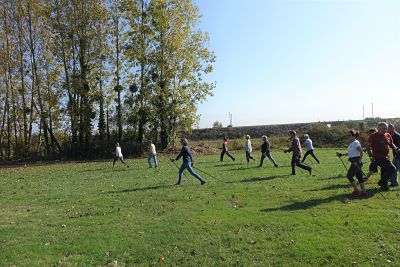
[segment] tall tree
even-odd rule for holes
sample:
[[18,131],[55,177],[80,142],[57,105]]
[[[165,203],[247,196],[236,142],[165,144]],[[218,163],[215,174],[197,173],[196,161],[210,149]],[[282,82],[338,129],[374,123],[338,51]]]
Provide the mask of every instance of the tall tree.
[[199,22],[200,16],[198,8],[193,4],[191,0],[153,0],[150,6],[152,17],[152,29],[155,34],[155,45],[157,52],[154,59],[155,69],[159,70],[157,75],[158,83],[156,88],[158,112],[160,119],[160,137],[162,147],[166,147],[179,130],[190,129],[198,119],[196,115],[196,106],[199,101],[203,101],[207,95],[211,95],[214,84],[203,80],[204,76],[212,71],[212,65],[215,59],[214,55],[208,48],[208,36],[197,29]]

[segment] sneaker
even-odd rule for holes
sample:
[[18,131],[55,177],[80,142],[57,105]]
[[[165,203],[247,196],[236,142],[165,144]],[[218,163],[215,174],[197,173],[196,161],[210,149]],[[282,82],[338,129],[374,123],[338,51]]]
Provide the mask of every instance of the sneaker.
[[207,182],[203,180],[202,182],[201,180],[201,185],[203,185]]
[[178,182],[174,185],[180,186],[182,184]]
[[311,167],[308,171],[310,176],[311,176],[312,172],[312,171]]
[[280,167],[276,164],[273,166],[276,168]]
[[360,196],[360,192],[358,191],[353,191],[350,195],[354,197],[359,196]]
[[386,192],[390,190],[388,186],[381,186],[380,189],[381,191]]
[[392,183],[388,186],[391,187],[396,187],[400,185],[397,183]]
[[362,197],[368,197],[368,193],[366,192],[361,192],[360,195]]
[[291,173],[291,175],[296,175],[296,173]]

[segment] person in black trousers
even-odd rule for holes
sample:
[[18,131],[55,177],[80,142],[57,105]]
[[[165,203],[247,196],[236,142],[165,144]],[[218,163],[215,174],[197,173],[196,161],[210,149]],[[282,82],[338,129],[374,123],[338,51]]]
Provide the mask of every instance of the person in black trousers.
[[278,166],[274,159],[272,158],[270,150],[270,144],[266,135],[262,136],[263,143],[261,147],[261,154],[260,165],[257,167],[262,167],[265,157],[269,157],[267,158],[273,163],[275,167],[279,167]]
[[320,164],[320,162],[319,160],[314,153],[314,149],[313,144],[311,139],[310,139],[308,134],[305,134],[304,136],[306,140],[305,141],[304,143],[303,143],[306,149],[306,153],[304,155],[302,161],[301,159],[301,163],[305,163],[304,162],[308,155],[310,155],[315,159],[318,164]]
[[295,166],[308,171],[311,176],[312,170],[312,168],[308,166],[301,164],[300,160],[301,158],[301,147],[299,139],[295,131],[294,130],[290,130],[289,132],[290,136],[292,139],[291,147],[284,151],[285,153],[292,152],[292,156],[291,163],[292,171],[291,175],[296,175],[295,168]]
[[234,162],[235,160],[235,158],[233,156],[229,154],[228,149],[228,142],[226,138],[224,138],[223,141],[222,151],[221,153],[220,160],[222,163],[225,154],[230,157]]

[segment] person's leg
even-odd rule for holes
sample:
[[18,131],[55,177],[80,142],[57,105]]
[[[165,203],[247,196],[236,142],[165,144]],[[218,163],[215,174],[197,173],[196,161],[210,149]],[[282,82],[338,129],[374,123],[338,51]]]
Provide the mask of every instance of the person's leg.
[[113,163],[113,167],[114,167],[116,162],[118,159],[118,157],[114,157]]
[[375,161],[371,161],[371,163],[369,165],[369,170],[365,177],[364,176],[364,181],[367,182],[372,175],[374,173],[378,171],[377,168],[376,162]]
[[365,185],[363,177],[362,167],[358,167],[356,174],[355,174],[360,186],[361,190],[361,196],[366,196],[368,195],[366,191]]
[[178,182],[175,184],[179,185],[181,184],[183,171],[185,170],[187,165],[186,163],[182,163],[182,164],[179,169]]
[[153,154],[154,164],[155,164],[155,168],[158,169],[158,165],[157,156]]
[[296,158],[293,154],[292,156],[291,163],[292,173],[290,174],[294,175],[296,174],[295,170],[296,162]]
[[310,175],[312,171],[312,168],[308,166],[304,165],[300,162],[300,157],[297,157],[295,161],[296,166],[300,168],[308,171],[309,173]]
[[395,170],[392,174],[390,178],[391,184],[391,186],[397,186],[398,184],[397,172],[398,170],[397,161],[395,157],[392,162],[392,164],[395,168]]
[[250,154],[247,150],[246,152],[246,158],[248,164],[249,162]]
[[192,176],[193,176],[201,182],[201,184],[204,184],[205,182],[201,177],[201,176],[194,172],[194,171],[191,166],[191,163],[188,163],[187,165],[187,169]]
[[220,160],[222,163],[224,156],[224,154],[227,152],[223,150],[222,151],[220,156]]
[[389,160],[385,159],[384,160],[380,160],[376,161],[377,165],[381,167],[381,178],[379,182],[377,184],[381,186],[381,190],[386,191],[390,190],[389,189],[388,186],[388,182],[390,179],[392,175],[395,170],[394,166],[393,166]]
[[272,157],[271,153],[269,152],[267,152],[267,156],[270,161],[274,164],[274,167],[278,167],[277,163],[275,161]]
[[227,151],[226,150],[226,155],[228,155],[234,162],[235,160],[235,158]]
[[118,159],[120,159],[120,161],[128,167],[129,167],[127,163],[124,161],[123,156],[122,156]]
[[249,159],[252,159],[254,162],[255,160],[251,155],[251,153],[249,153]]
[[264,159],[265,159],[266,155],[266,154],[264,151],[261,155],[259,167],[262,167]]
[[315,159],[318,164],[320,163],[319,159],[318,159],[314,153],[314,152],[312,149],[310,155]]
[[152,155],[150,152],[148,155],[148,162],[149,168],[152,168],[151,159],[152,159]]
[[311,152],[311,150],[307,151],[306,152],[304,155],[302,160],[300,161],[303,162],[304,162],[307,157]]
[[353,193],[352,191],[351,195],[356,196],[358,196],[360,194],[358,189],[357,187],[356,180],[355,182],[354,177],[357,171],[357,166],[350,164],[350,166],[347,172],[347,178],[351,184],[353,188]]

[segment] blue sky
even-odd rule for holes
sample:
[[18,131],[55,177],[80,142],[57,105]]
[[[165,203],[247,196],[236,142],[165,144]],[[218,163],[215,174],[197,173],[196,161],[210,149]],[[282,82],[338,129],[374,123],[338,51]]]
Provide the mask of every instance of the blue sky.
[[199,128],[211,127],[214,121],[219,120],[226,126],[229,122],[229,112],[233,113],[233,125],[237,126],[354,119],[362,119],[364,104],[366,117],[371,117],[371,102],[374,106],[374,115],[381,117],[400,117],[400,1],[378,0],[374,1],[348,0],[327,1],[273,0],[195,0],[203,17],[200,27],[210,35],[210,46],[217,56],[215,71],[206,78],[217,83],[212,96],[198,106],[198,112],[201,116]]

